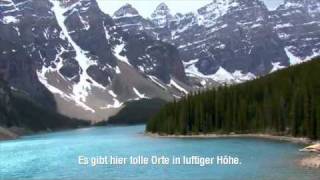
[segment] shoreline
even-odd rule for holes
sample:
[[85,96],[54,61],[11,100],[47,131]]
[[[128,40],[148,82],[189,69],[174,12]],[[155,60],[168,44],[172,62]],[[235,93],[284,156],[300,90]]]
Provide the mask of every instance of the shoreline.
[[72,128],[51,129],[50,129],[38,131],[33,131],[29,129],[21,127],[12,127],[8,128],[6,127],[0,126],[0,142],[14,140],[18,139],[23,136],[36,135],[46,133],[60,132],[63,131],[73,130],[90,127],[95,127],[93,126],[86,126],[88,127],[83,126]]
[[[154,133],[145,132],[144,135],[151,137],[158,138],[180,138],[182,139],[187,138],[208,139],[229,138],[256,138],[272,140],[289,142],[292,143],[304,145],[306,146],[312,144],[319,145],[320,147],[320,141],[313,141],[307,138],[298,137],[284,136],[279,136],[267,134],[210,134],[188,135],[170,135]],[[311,168],[315,169],[319,168],[320,170],[320,153],[315,152],[306,150],[307,147],[303,149],[298,149],[299,152],[305,153],[305,157],[301,158],[303,159],[298,160],[298,165],[304,168]]]
[[310,138],[299,137],[285,136],[266,134],[218,134],[208,134],[188,135],[174,135],[162,134],[146,132],[144,134],[147,136],[158,138],[182,138],[180,139],[187,138],[193,138],[204,139],[227,138],[257,138],[273,140],[284,141],[290,142],[298,144],[308,145],[318,143],[320,143],[319,141],[315,141],[308,139]]

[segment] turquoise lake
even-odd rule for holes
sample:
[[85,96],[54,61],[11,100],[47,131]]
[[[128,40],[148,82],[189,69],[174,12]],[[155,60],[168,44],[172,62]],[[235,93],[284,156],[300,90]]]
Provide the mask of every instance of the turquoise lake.
[[[234,180],[251,180],[265,179],[280,180],[284,179],[297,180],[320,180],[320,171],[302,168],[298,165],[297,161],[306,155],[298,151],[302,146],[292,143],[252,138],[230,138],[208,139],[198,139],[190,138],[186,139],[170,138],[160,138],[148,137],[143,134],[145,126],[140,126],[104,127],[96,127],[28,136],[23,137],[17,140],[5,141],[0,142],[0,180],[21,179],[57,180],[60,179],[71,180],[69,179],[86,180],[92,179],[121,180],[180,180],[184,179],[197,180],[229,179]],[[123,157],[138,156],[140,155],[147,157],[157,156],[174,157],[190,156],[213,157],[226,155],[240,158],[241,165],[219,165],[215,164],[202,167],[198,165],[154,165],[150,164],[146,165],[133,165],[128,163],[124,165],[99,165],[92,167],[90,163],[87,165],[79,165],[78,160],[79,156],[93,157],[100,156],[114,156]]]

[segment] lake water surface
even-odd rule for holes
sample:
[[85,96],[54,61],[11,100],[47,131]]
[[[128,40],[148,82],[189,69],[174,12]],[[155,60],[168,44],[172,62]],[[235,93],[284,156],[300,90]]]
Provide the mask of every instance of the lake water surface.
[[[97,127],[60,132],[27,136],[17,140],[7,141],[0,142],[0,180],[19,179],[39,179],[43,180],[50,179],[69,179],[85,180],[89,179],[126,180],[154,180],[158,179],[169,180],[177,180],[188,179],[193,180],[230,179],[234,180],[238,179],[251,180],[265,179],[280,180],[284,179],[297,180],[320,180],[320,171],[302,168],[297,165],[297,161],[305,155],[299,152],[300,145],[289,143],[269,140],[250,138],[189,139],[161,138],[156,138],[145,136],[143,134],[145,126],[125,126],[123,127]],[[127,163],[126,165],[100,165],[93,167],[89,165],[78,165],[78,156],[94,157],[99,156],[114,156],[123,157],[138,156],[140,155],[147,157],[158,156],[173,157],[192,156],[213,157],[227,155],[240,158],[241,165],[218,165],[214,164],[203,167],[196,165],[131,165]]]

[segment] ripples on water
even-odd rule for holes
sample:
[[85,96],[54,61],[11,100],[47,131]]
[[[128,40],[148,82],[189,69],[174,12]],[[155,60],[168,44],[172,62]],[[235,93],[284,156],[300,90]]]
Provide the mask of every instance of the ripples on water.
[[[126,127],[102,127],[81,129],[69,131],[35,135],[24,137],[18,140],[0,142],[0,180],[15,179],[75,179],[79,180],[86,179],[106,179],[137,180],[162,179],[167,180],[188,179],[192,180],[197,179],[267,179],[320,180],[320,170],[315,170],[305,169],[297,166],[297,161],[304,155],[298,151],[300,146],[295,144],[276,141],[248,138],[194,139],[155,138],[144,136],[143,133],[145,126],[130,126]],[[141,156],[149,157],[154,155],[170,157],[175,156],[206,156],[210,157],[220,155],[227,155],[239,157],[242,163],[241,165],[214,165],[202,167],[196,165],[192,166],[182,165],[102,165],[94,167],[78,165],[78,158],[81,154],[88,157],[101,156],[111,156],[126,157],[143,155]]]

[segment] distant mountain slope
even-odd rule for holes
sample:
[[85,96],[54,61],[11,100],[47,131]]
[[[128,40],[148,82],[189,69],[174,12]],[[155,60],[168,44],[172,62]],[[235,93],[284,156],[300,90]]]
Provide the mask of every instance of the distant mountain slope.
[[175,134],[222,133],[267,133],[279,135],[287,135],[307,137],[314,139],[320,139],[320,83],[319,79],[320,75],[320,59],[316,58],[309,62],[294,66],[287,69],[278,71],[266,76],[252,81],[237,85],[221,87],[204,92],[196,93],[180,100],[180,101],[167,104],[157,115],[148,122],[147,131],[156,133]]
[[155,115],[167,102],[161,99],[140,99],[142,100],[137,100],[131,101],[126,103],[125,107],[118,112],[115,116],[111,116],[108,120],[109,121],[99,123],[96,125],[113,124],[119,125],[143,124],[147,123],[147,121]]
[[54,130],[70,128],[76,128],[76,127],[89,125],[89,123],[84,121],[73,119],[57,114],[54,110],[46,108],[33,100],[27,95],[23,92],[18,91],[13,89],[10,89],[7,83],[1,80],[0,83],[0,127],[9,128],[20,128],[29,131],[39,131]]

